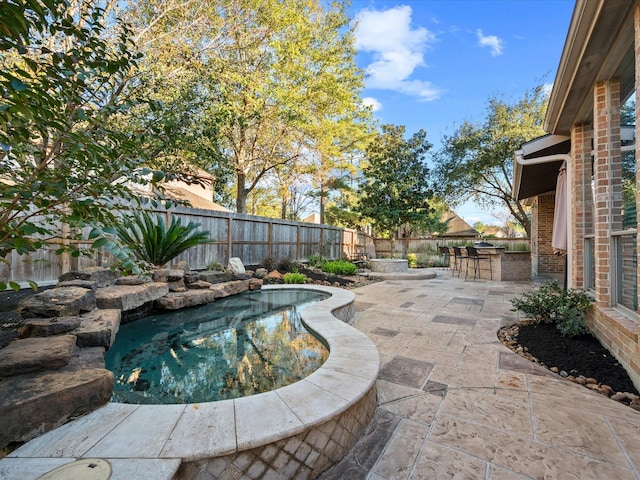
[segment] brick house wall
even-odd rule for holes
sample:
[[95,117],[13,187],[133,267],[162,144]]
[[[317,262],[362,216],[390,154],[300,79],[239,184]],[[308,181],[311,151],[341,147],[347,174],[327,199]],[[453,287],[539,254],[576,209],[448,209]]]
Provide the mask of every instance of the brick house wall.
[[532,206],[532,224],[531,253],[532,275],[535,276],[558,278],[564,276],[565,264],[565,257],[554,255],[552,245],[552,235],[555,201],[555,194],[538,195]]

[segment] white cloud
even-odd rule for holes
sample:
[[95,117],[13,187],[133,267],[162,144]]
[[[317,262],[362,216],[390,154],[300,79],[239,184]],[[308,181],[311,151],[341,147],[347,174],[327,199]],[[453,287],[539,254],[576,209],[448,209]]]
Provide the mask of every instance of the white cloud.
[[480,28],[476,33],[477,33],[479,44],[484,47],[489,47],[491,51],[491,56],[500,56],[503,52],[503,40],[494,35],[489,35],[485,36]]
[[359,12],[356,18],[357,23],[355,32],[356,40],[355,45],[357,49],[372,53],[373,61],[366,69],[367,76],[366,81],[367,88],[387,89],[418,97],[418,99],[425,101],[433,100],[440,97],[441,92],[430,82],[410,78],[417,67],[424,66],[424,53],[436,40],[436,36],[424,27],[412,28],[411,22],[412,10],[410,6],[398,6],[387,10],[379,10],[365,9]]
[[382,109],[382,103],[375,98],[373,97],[364,97],[362,100],[363,105],[370,107],[372,112],[376,112]]

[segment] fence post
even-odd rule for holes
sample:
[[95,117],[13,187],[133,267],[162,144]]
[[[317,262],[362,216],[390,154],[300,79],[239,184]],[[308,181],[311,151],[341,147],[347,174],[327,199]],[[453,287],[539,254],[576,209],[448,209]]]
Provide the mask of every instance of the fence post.
[[228,228],[227,245],[226,260],[225,264],[229,265],[228,264],[232,254],[232,235],[233,221],[233,217],[229,215],[228,218]]

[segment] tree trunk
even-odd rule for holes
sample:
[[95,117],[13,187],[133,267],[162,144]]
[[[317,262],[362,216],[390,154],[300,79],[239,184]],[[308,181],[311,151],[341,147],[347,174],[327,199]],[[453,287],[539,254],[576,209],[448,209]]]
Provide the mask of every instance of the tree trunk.
[[236,209],[237,213],[246,213],[247,189],[246,191],[245,185],[246,175],[242,172],[237,172],[237,182],[236,205]]

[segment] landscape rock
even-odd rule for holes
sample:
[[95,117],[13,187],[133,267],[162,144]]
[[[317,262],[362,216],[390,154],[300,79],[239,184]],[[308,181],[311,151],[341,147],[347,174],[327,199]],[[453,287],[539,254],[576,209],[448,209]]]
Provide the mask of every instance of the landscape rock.
[[170,292],[182,292],[186,291],[186,287],[183,278],[180,278],[179,280],[167,282],[168,287]]
[[96,308],[96,294],[91,290],[79,287],[68,287],[66,288],[56,288],[44,291],[25,298],[20,301],[17,309],[20,319],[34,318],[44,318],[79,315],[80,313],[90,311]]
[[180,280],[182,280],[184,276],[184,272],[182,270],[164,269],[160,268],[154,270],[152,276],[152,280],[155,282],[174,282]]
[[76,344],[80,347],[95,347],[100,346],[109,349],[112,345],[119,328],[121,320],[121,311],[118,309],[98,309],[81,316],[82,322],[74,332],[77,338]]
[[269,272],[266,276],[266,278],[280,280],[282,279],[282,274],[276,270]]
[[93,282],[95,282],[98,288],[106,287],[114,284],[117,279],[120,275],[118,271],[115,271],[108,268],[98,267],[91,267],[76,271],[67,272],[59,277],[59,282],[65,282],[75,280],[83,280]]
[[183,278],[186,285],[190,285],[199,281],[200,281],[200,276],[199,272],[187,272],[189,273],[185,273]]
[[229,260],[227,268],[228,271],[234,274],[242,274],[246,273],[245,267],[244,266],[240,258],[236,257],[231,257]]
[[0,377],[8,377],[30,373],[56,369],[67,365],[71,358],[77,338],[72,335],[61,335],[53,337],[40,337],[15,340],[2,349],[0,357]]
[[254,276],[259,279],[263,279],[268,273],[267,269],[263,268],[259,268],[255,270],[255,272]]
[[18,330],[15,328],[2,328],[0,331],[0,349],[5,347],[18,337]]
[[65,281],[57,283],[56,288],[77,287],[83,288],[91,290],[95,292],[97,290],[98,286],[97,282],[88,280],[74,279],[76,280]]
[[212,284],[221,283],[231,281],[233,277],[231,273],[222,271],[211,270],[207,270],[199,273],[199,279],[208,282]]
[[34,318],[25,320],[18,329],[20,333],[20,338],[37,337],[46,337],[70,332],[79,327],[82,320],[81,316],[65,316],[67,317],[45,318]]
[[203,290],[193,289],[195,290],[188,290],[183,293],[170,293],[156,300],[155,305],[158,308],[169,310],[174,310],[210,303],[216,299],[216,292],[209,289]]
[[262,287],[263,283],[262,279],[255,279],[255,278],[249,280],[249,290],[253,291],[256,290],[260,290]]
[[121,277],[116,281],[116,285],[142,285],[150,282],[151,280],[146,277],[128,276],[124,276],[126,277]]
[[0,449],[12,442],[25,442],[45,432],[64,424],[73,418],[91,411],[108,402],[111,396],[114,383],[113,373],[104,369],[84,369],[82,370],[41,374],[22,375],[3,380],[0,384],[0,398],[4,399],[0,406],[0,418],[2,418],[2,427],[0,431]]
[[188,284],[188,288],[191,289],[208,289],[210,288],[212,284],[208,282],[202,280],[198,280],[198,281],[191,283]]
[[211,286],[209,290],[215,293],[215,298],[223,298],[228,296],[235,295],[242,293],[250,289],[249,288],[250,280],[238,280],[220,284],[216,284]]
[[128,311],[140,307],[145,304],[156,300],[169,293],[169,286],[165,283],[151,282],[146,284],[129,286],[117,285],[99,289],[95,295],[97,307],[101,309],[118,309],[124,311]]
[[186,274],[191,272],[191,271],[187,262],[185,261],[180,261],[173,265],[172,268],[174,270],[181,270]]

